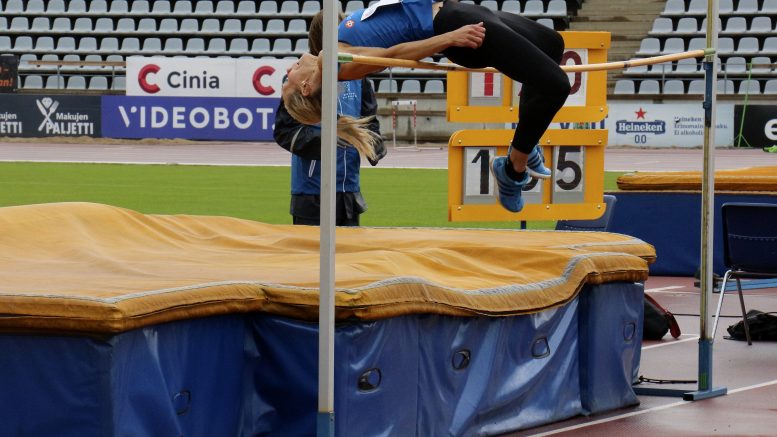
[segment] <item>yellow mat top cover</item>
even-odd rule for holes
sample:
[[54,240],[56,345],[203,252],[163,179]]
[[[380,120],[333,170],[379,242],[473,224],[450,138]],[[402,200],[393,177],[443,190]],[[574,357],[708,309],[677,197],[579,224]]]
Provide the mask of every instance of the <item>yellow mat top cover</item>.
[[[626,174],[618,177],[617,182],[618,188],[622,190],[667,191],[700,191],[702,178],[701,171],[669,171],[667,172],[638,172]],[[715,175],[715,191],[750,192],[777,192],[777,167],[771,167],[757,167],[727,170],[716,170]]]
[[[178,215],[146,215],[122,208],[90,203],[59,203],[0,208],[0,331],[49,331],[77,333],[114,333],[158,323],[219,314],[259,311],[308,320],[317,320],[319,296],[319,227],[274,225],[226,217]],[[432,313],[459,316],[503,316],[535,312],[563,304],[574,298],[584,285],[618,281],[645,281],[649,263],[655,260],[654,247],[640,240],[619,233],[407,228],[337,228],[336,233],[336,318],[371,320],[413,313]]]

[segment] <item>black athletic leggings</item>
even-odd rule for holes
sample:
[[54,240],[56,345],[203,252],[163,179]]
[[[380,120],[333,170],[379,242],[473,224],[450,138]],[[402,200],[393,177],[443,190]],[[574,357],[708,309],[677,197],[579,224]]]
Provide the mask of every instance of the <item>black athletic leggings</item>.
[[570,90],[569,79],[559,66],[564,50],[563,39],[557,32],[524,17],[508,12],[494,11],[482,6],[460,3],[456,0],[447,0],[434,19],[434,32],[438,35],[457,29],[465,25],[483,22],[486,30],[482,46],[476,49],[452,47],[442,52],[454,63],[471,68],[493,67],[514,80],[523,84],[519,105],[519,121],[512,144],[518,150],[528,154],[536,144],[568,97]]

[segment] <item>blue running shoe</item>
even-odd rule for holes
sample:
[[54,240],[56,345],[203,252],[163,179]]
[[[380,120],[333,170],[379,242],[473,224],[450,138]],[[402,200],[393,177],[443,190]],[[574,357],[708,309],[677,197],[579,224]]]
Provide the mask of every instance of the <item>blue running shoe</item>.
[[542,153],[542,146],[536,145],[529,155],[527,163],[527,172],[532,177],[540,179],[548,179],[552,176],[551,170],[544,166],[544,157]]
[[524,185],[529,182],[530,178],[527,173],[523,181],[518,182],[511,179],[506,173],[505,167],[507,160],[505,156],[492,159],[490,163],[490,169],[497,182],[498,194],[499,201],[504,208],[512,212],[518,212],[522,210],[524,204],[524,200],[521,196]]

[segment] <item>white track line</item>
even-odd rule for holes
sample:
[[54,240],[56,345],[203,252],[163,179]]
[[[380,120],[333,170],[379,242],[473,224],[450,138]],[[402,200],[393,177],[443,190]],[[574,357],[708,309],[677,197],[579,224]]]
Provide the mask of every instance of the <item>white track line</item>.
[[672,290],[687,288],[683,286],[664,286],[666,287],[662,287],[647,289],[643,291],[648,292],[654,293],[657,292],[664,292]]
[[[698,340],[700,336],[695,335],[688,338],[686,338],[667,342],[663,342],[655,345],[643,346],[642,348],[643,352],[645,350],[661,347],[674,345],[685,342],[689,341]],[[682,334],[683,336],[688,334]]]
[[[594,421],[558,429],[538,434],[532,434],[537,437],[552,435],[584,428],[591,426],[610,422],[639,415],[662,410],[679,406],[691,404],[691,401],[679,401],[677,402],[671,403],[650,408],[643,410],[635,411]],[[757,384],[732,390],[728,390],[728,394],[733,394],[777,384],[777,380],[773,380],[766,382]]]

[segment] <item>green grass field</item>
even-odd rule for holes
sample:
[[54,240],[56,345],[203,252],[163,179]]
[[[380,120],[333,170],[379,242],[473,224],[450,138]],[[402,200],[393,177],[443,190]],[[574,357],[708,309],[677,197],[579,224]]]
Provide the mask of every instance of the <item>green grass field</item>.
[[[257,167],[43,163],[0,163],[0,206],[77,201],[101,203],[153,214],[184,214],[229,216],[277,224],[290,224],[289,205],[289,167]],[[370,207],[360,222],[365,226],[475,227],[516,228],[518,223],[470,222],[451,223],[447,221],[447,170],[362,168],[362,191]],[[615,180],[621,173],[605,173],[605,190],[616,190]],[[531,222],[528,228],[545,229],[554,227],[554,222]]]

